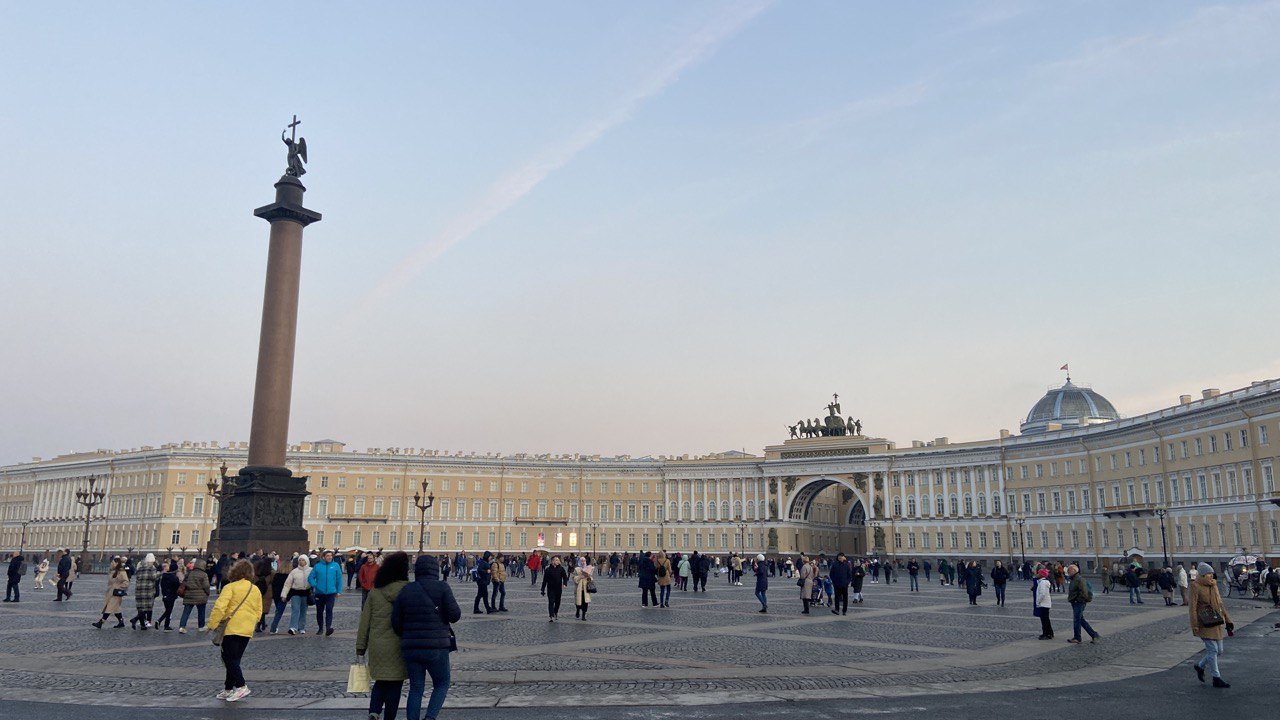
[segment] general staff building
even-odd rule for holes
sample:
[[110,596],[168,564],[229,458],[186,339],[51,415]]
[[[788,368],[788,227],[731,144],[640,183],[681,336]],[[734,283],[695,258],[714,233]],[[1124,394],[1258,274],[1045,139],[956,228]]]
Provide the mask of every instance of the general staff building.
[[[1068,381],[1036,402],[1019,431],[981,442],[950,443],[946,437],[902,447],[847,426],[840,435],[807,428],[758,455],[730,451],[699,457],[479,455],[397,448],[354,452],[334,440],[299,443],[287,453],[290,470],[309,479],[304,521],[313,547],[360,547],[444,552],[490,550],[612,553],[660,548],[721,554],[743,550],[752,553],[836,552],[924,557],[1075,559],[1092,568],[1122,558],[1222,561],[1243,551],[1273,557],[1280,548],[1280,496],[1275,487],[1275,468],[1280,429],[1280,379],[1224,393],[1211,389],[1154,412],[1123,419],[1102,395]],[[86,513],[76,498],[91,476],[107,494],[88,520],[89,553],[125,551],[193,551],[206,546],[219,509],[208,485],[223,464],[238,468],[248,460],[246,443],[183,442],[139,449],[77,453],[0,467],[0,543],[9,548],[82,548]],[[424,515],[414,501],[424,482],[435,503]]]

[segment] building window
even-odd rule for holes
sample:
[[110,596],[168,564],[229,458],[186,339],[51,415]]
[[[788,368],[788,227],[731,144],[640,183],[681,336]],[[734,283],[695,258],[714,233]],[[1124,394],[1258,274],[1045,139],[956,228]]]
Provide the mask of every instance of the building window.
[[955,532],[950,533],[951,549],[958,549],[958,534],[959,533]]

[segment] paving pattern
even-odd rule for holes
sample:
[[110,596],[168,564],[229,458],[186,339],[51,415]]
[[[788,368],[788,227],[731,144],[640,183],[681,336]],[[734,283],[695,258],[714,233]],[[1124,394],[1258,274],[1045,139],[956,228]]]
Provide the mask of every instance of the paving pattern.
[[[1105,638],[1097,645],[1070,646],[1070,611],[1062,595],[1055,596],[1055,641],[1038,641],[1039,623],[1030,613],[1028,590],[1020,582],[1010,588],[1008,606],[1000,609],[987,595],[973,608],[959,588],[925,584],[919,593],[908,592],[906,583],[865,585],[865,603],[852,605],[846,617],[820,607],[804,617],[793,582],[774,578],[769,614],[760,614],[751,588],[712,582],[707,593],[673,591],[671,609],[642,608],[634,580],[603,580],[586,622],[574,620],[572,604],[563,604],[558,623],[547,623],[545,599],[518,577],[507,583],[507,614],[472,615],[473,584],[452,584],[465,613],[457,628],[461,651],[453,656],[452,708],[555,704],[646,704],[658,699],[686,704],[742,697],[743,692],[764,700],[802,699],[816,689],[898,694],[927,691],[975,692],[1022,682],[1051,687],[1157,672],[1186,658],[1200,646],[1186,631],[1185,607],[1166,608],[1157,597],[1133,607],[1124,595],[1097,595],[1088,616]],[[73,600],[54,604],[51,591],[25,591],[23,603],[0,605],[0,699],[148,707],[212,707],[223,674],[217,651],[189,622],[188,633],[90,627],[103,600],[104,578],[90,575],[77,582]],[[243,664],[257,704],[281,708],[357,708],[366,700],[344,693],[347,668],[354,658],[354,634],[360,606],[358,592],[342,595],[336,608],[334,637],[259,634],[250,644]],[[1266,611],[1253,603],[1235,601],[1231,609],[1241,627]]]

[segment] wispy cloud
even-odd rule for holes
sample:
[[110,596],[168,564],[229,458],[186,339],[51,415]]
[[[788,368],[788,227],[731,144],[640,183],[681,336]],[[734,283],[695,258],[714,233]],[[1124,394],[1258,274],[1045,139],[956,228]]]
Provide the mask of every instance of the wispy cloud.
[[391,270],[364,296],[347,317],[350,321],[365,315],[382,300],[408,284],[431,263],[453,247],[467,239],[529,194],[552,173],[568,164],[579,154],[597,142],[612,129],[630,120],[643,104],[677,82],[684,72],[715,53],[718,48],[769,7],[771,0],[733,4],[679,41],[675,51],[634,86],[568,136],[497,179],[473,204],[450,220],[437,234],[420,245]]

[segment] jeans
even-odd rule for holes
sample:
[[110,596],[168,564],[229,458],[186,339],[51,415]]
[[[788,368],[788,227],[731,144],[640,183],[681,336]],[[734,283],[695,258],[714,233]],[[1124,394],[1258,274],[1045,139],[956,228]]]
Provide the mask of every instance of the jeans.
[[500,610],[505,610],[505,582],[495,581],[492,584],[492,593],[491,606],[495,606]]
[[1223,650],[1222,640],[1202,638],[1205,648],[1205,655],[1196,664],[1196,666],[1210,671],[1212,677],[1221,678],[1217,661],[1218,655],[1222,654]]
[[530,572],[531,582],[531,586],[537,584],[538,572],[540,571],[537,569],[531,569]]
[[909,590],[919,591],[919,587],[918,576],[910,573],[909,578]]
[[483,601],[486,612],[493,612],[493,608],[489,598],[489,582],[477,581],[477,594],[474,600],[473,609],[474,612],[480,612],[480,606]]
[[765,590],[756,590],[755,595],[763,607],[767,607],[767,599]]
[[994,588],[997,604],[1003,606],[1005,602],[1006,586],[1005,584],[996,584]]
[[336,594],[315,594],[315,607],[318,627],[320,632],[327,628],[331,628],[333,619],[333,611],[336,598]]
[[1081,640],[1081,630],[1082,628],[1088,633],[1091,638],[1097,638],[1099,635],[1084,618],[1084,611],[1087,603],[1072,603],[1073,623],[1073,639],[1077,640]]
[[414,650],[404,658],[410,685],[406,706],[406,716],[412,720],[422,720],[421,705],[425,687],[425,675],[429,674],[432,680],[433,688],[427,708],[426,720],[435,720],[444,704],[450,684],[450,661],[448,649]]
[[225,635],[221,645],[221,655],[226,671],[224,689],[229,690],[246,686],[240,663],[250,638],[236,635]]
[[306,612],[306,595],[295,595],[289,599],[290,613],[289,629],[298,632],[305,630]]
[[270,629],[272,633],[276,632],[288,603],[280,599],[278,596],[274,596],[273,599],[275,610],[274,616],[270,626]]
[[1132,603],[1136,602],[1142,604],[1143,602],[1141,596],[1139,587],[1129,587],[1129,601]]
[[398,710],[403,681],[375,681],[372,685],[370,695],[369,714],[380,716],[382,720],[395,720]]
[[194,605],[184,604],[183,611],[180,618],[179,625],[180,629],[185,629],[188,620],[194,607],[197,612],[197,616],[198,620],[197,627],[205,627],[205,618],[206,604]]

